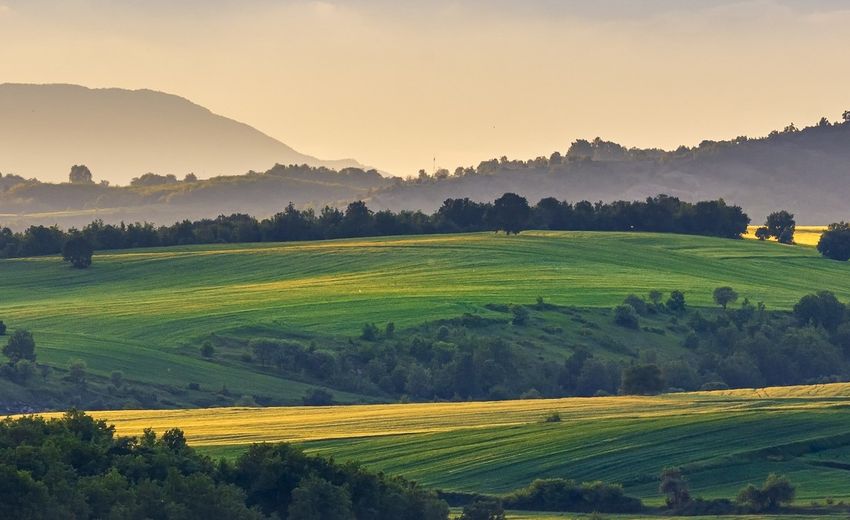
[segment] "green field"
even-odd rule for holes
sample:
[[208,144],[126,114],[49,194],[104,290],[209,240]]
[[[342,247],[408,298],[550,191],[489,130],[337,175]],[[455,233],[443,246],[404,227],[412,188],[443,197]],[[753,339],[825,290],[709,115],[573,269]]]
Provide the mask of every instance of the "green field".
[[[850,383],[839,384],[635,397],[572,398],[545,400],[330,407],[246,408],[99,412],[94,415],[116,425],[119,434],[137,435],[148,426],[160,432],[172,427],[183,427],[191,444],[214,456],[236,456],[250,443],[288,441],[303,445],[309,452],[332,455],[339,460],[358,460],[373,469],[406,476],[428,486],[454,491],[503,493],[525,485],[535,478],[554,477],[622,483],[628,493],[659,504],[657,476],[664,466],[682,466],[696,494],[712,498],[734,497],[743,484],[760,482],[771,472],[785,473],[797,486],[801,504],[829,499],[850,501]],[[561,423],[543,423],[543,419],[554,411],[561,413]]]
[[[691,305],[710,305],[711,289],[728,284],[753,301],[765,301],[770,308],[788,308],[803,295],[819,289],[829,289],[845,300],[850,298],[850,265],[824,260],[812,248],[667,234],[564,232],[526,232],[518,236],[482,234],[382,238],[301,243],[197,246],[98,253],[90,270],[73,270],[53,256],[0,261],[0,318],[13,328],[26,327],[35,332],[41,361],[63,367],[72,358],[82,358],[94,374],[108,375],[111,370],[122,369],[128,379],[155,385],[201,381],[230,387],[234,392],[300,397],[308,385],[252,372],[237,366],[220,366],[186,354],[186,347],[215,332],[249,336],[257,331],[313,332],[344,337],[356,335],[364,322],[395,322],[399,328],[470,312],[493,314],[482,306],[489,303],[532,303],[539,295],[551,303],[589,307],[612,307],[630,293],[644,294],[651,289],[684,290]],[[355,401],[360,397],[338,393],[337,399]]]

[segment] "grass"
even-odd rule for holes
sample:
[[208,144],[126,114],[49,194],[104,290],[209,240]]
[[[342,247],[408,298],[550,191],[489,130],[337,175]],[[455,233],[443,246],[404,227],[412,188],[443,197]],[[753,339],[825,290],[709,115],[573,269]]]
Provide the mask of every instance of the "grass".
[[[118,433],[137,435],[147,426],[160,431],[170,427],[183,427],[190,443],[215,456],[235,456],[250,442],[285,441],[300,443],[310,452],[331,455],[340,460],[359,460],[370,468],[411,478],[426,485],[456,491],[503,493],[524,485],[535,478],[556,477],[624,483],[627,492],[659,504],[656,476],[664,466],[683,466],[697,494],[707,497],[733,497],[746,482],[761,482],[769,472],[786,473],[798,487],[798,497],[805,504],[812,500],[850,500],[850,472],[839,464],[850,456],[850,427],[845,413],[850,403],[850,383],[825,385],[636,397],[573,398],[545,400],[333,407],[99,412],[95,415],[116,425]],[[544,418],[557,410],[562,422],[545,424]]]
[[[764,301],[772,308],[788,308],[803,295],[818,289],[832,289],[843,299],[850,297],[850,266],[824,260],[810,248],[666,234],[567,232],[526,232],[515,238],[483,233],[438,236],[398,237],[301,243],[221,245],[132,250],[96,254],[90,270],[73,270],[54,257],[3,260],[0,284],[0,318],[12,327],[31,328],[38,342],[40,361],[63,366],[72,358],[83,358],[95,374],[108,375],[111,370],[124,370],[126,378],[156,385],[199,381],[216,386],[226,385],[236,393],[302,396],[306,385],[251,373],[239,367],[224,368],[184,354],[185,347],[212,333],[238,333],[249,337],[256,330],[311,331],[343,337],[357,335],[363,323],[394,321],[399,328],[468,312],[491,313],[482,307],[488,303],[531,303],[540,295],[551,303],[611,308],[630,293],[644,294],[651,289],[683,289],[692,305],[710,305],[711,290],[720,285],[730,285],[754,301]],[[342,401],[356,401],[358,396],[340,395]]]

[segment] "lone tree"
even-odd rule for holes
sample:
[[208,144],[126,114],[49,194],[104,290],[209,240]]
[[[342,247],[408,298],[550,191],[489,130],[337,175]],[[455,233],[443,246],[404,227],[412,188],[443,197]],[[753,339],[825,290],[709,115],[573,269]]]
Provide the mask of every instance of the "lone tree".
[[74,165],[71,169],[69,176],[69,182],[73,184],[94,184],[93,177],[91,172],[87,166],[83,165]]
[[666,306],[670,311],[675,312],[682,312],[685,310],[686,306],[685,296],[683,292],[676,290],[670,292],[670,296],[667,301]]
[[497,230],[501,230],[508,234],[517,234],[524,229],[531,215],[531,209],[526,199],[514,193],[506,193],[495,201],[490,212],[490,219],[492,224]]
[[817,246],[818,251],[825,257],[835,260],[842,261],[850,260],[850,223],[841,222],[830,224],[827,229],[822,235]]
[[796,225],[794,215],[784,210],[772,213],[767,217],[765,225],[770,236],[776,238],[780,243],[787,244],[792,244]]
[[758,240],[762,241],[766,240],[770,238],[770,233],[769,229],[765,226],[764,226],[757,228],[755,232],[755,236]]
[[26,360],[34,362],[36,360],[35,347],[36,346],[32,335],[30,331],[23,329],[17,329],[10,337],[6,345],[2,351],[5,356],[9,358],[11,364],[14,364],[21,360]]
[[680,468],[666,468],[662,470],[660,481],[659,491],[665,495],[668,507],[673,508],[678,508],[683,506],[692,501],[688,484]]
[[731,287],[725,286],[716,288],[713,293],[713,300],[725,310],[726,310],[728,304],[733,302],[738,299],[738,293]]
[[71,263],[73,267],[80,269],[86,268],[90,266],[92,261],[93,249],[92,245],[82,236],[74,236],[67,241],[62,248],[63,260]]

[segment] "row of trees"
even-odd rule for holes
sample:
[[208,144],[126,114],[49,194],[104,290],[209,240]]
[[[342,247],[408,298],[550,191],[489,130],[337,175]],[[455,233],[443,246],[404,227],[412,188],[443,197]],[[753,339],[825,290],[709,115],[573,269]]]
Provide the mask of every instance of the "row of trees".
[[584,201],[573,204],[552,198],[544,198],[532,207],[525,198],[512,193],[507,193],[492,203],[482,203],[467,199],[447,199],[433,215],[410,211],[392,212],[387,210],[374,212],[362,201],[353,202],[343,210],[325,206],[319,213],[311,209],[299,210],[291,204],[282,212],[261,221],[243,213],[196,221],[184,221],[168,226],[156,227],[148,223],[114,225],[96,221],[79,230],[63,231],[57,227],[33,226],[17,234],[6,228],[0,229],[0,258],[58,254],[72,237],[81,237],[93,249],[100,250],[210,243],[311,240],[366,236],[407,235],[483,231],[503,231],[510,234],[527,229],[671,232],[740,239],[750,220],[740,207],[727,205],[723,200],[690,203],[664,195],[633,202],[593,203]]
[[143,518],[150,519],[197,518],[245,520],[272,518],[283,520],[394,520],[402,518],[414,520],[448,520],[448,505],[432,493],[402,479],[377,475],[351,463],[343,465],[321,458],[308,456],[296,448],[285,444],[254,445],[234,461],[210,459],[195,452],[186,442],[183,432],[177,429],[168,430],[159,436],[149,429],[139,438],[115,436],[113,427],[79,412],[70,412],[61,418],[48,420],[38,417],[0,420],[0,518],[27,520],[63,518],[88,519],[121,518]]

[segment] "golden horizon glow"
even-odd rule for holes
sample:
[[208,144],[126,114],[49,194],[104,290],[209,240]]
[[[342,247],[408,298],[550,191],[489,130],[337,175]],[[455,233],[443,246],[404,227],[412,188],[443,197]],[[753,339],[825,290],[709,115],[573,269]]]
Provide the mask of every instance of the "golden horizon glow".
[[764,0],[703,2],[651,0],[636,7],[613,0],[592,8],[579,2],[440,1],[421,3],[357,0],[349,2],[323,1],[217,0],[210,2],[71,0],[67,2],[0,0],[0,82],[73,83],[93,87],[151,88],[183,96],[220,114],[245,122],[301,151],[325,159],[350,157],[400,176],[411,175],[419,168],[467,166],[500,155],[523,159],[565,150],[573,139],[600,136],[629,146],[674,148],[703,140],[762,135],[793,122],[799,126],[813,124],[823,115],[835,121],[850,104],[845,50],[850,47],[850,10],[835,1]]

